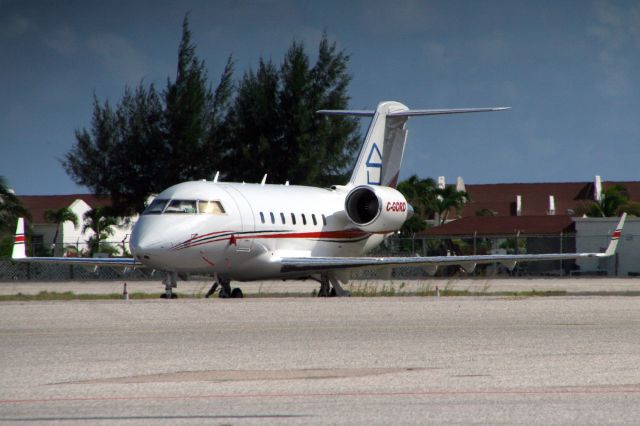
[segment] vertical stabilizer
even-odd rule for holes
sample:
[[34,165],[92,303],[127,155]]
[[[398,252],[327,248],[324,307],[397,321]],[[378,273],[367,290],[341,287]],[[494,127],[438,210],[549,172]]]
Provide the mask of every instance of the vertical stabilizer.
[[406,106],[398,102],[389,101],[380,103],[375,112],[350,180],[350,184],[355,186],[364,184],[396,187],[407,137],[406,123],[409,116],[392,116],[388,114],[409,111]]
[[17,223],[16,232],[14,238],[14,244],[12,254],[12,259],[22,259],[26,258],[25,240],[24,225],[24,218],[19,218]]

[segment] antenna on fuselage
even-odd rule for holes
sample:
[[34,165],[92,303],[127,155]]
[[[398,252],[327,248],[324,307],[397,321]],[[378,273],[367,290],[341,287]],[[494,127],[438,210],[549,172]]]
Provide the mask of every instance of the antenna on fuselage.
[[216,173],[214,177],[213,182],[216,183],[218,182],[219,175],[219,171],[216,171]]
[[267,175],[266,173],[263,177],[263,178],[261,182],[261,186],[264,186],[266,182],[267,176]]

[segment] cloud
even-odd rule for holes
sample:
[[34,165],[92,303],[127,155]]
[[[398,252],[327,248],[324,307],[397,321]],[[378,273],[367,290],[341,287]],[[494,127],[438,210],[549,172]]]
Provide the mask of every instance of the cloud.
[[78,51],[80,44],[76,33],[68,26],[63,26],[53,31],[44,38],[44,44],[56,52],[65,56],[70,56]]
[[408,0],[399,2],[379,1],[365,2],[362,8],[363,12],[360,18],[367,28],[374,33],[399,35],[400,34],[410,34],[416,32],[422,32],[429,27],[429,22],[431,18],[431,11],[429,6],[424,1],[418,0]]
[[142,54],[135,49],[126,38],[113,34],[105,33],[90,36],[86,42],[86,46],[98,59],[106,68],[107,71],[123,78],[130,83],[136,83],[148,73],[148,68],[145,60]]

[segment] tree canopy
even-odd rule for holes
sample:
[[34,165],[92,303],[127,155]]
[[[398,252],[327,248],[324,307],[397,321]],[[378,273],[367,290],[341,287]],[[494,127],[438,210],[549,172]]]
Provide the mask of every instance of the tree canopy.
[[179,182],[211,178],[219,170],[223,179],[238,181],[259,181],[266,172],[271,182],[318,185],[341,183],[352,165],[359,142],[359,129],[357,120],[345,117],[325,118],[314,113],[319,109],[344,109],[348,107],[348,85],[351,78],[347,69],[349,56],[323,35],[318,47],[317,59],[312,63],[303,44],[294,41],[279,65],[261,58],[256,69],[248,69],[238,81],[234,81],[234,60],[229,57],[215,89],[209,83],[204,61],[198,58],[186,15],[183,22],[175,79],[168,78],[165,90],[158,91],[153,84],[146,85],[142,82],[135,88],[126,87],[123,96],[114,107],[107,101],[102,102],[94,95],[93,116],[90,128],[76,131],[76,143],[63,159],[63,166],[74,181],[91,189],[93,193],[111,196],[115,212],[122,216],[142,211],[147,197]]

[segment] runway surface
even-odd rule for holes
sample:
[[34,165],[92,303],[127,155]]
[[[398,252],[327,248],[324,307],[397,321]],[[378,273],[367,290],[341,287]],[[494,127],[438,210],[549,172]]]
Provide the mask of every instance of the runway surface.
[[535,298],[457,297],[453,298],[415,297],[319,299],[315,298],[258,298],[238,300],[182,300],[0,303],[0,423],[5,424],[395,424],[438,423],[581,424],[637,424],[640,417],[640,299],[636,297],[571,297]]

